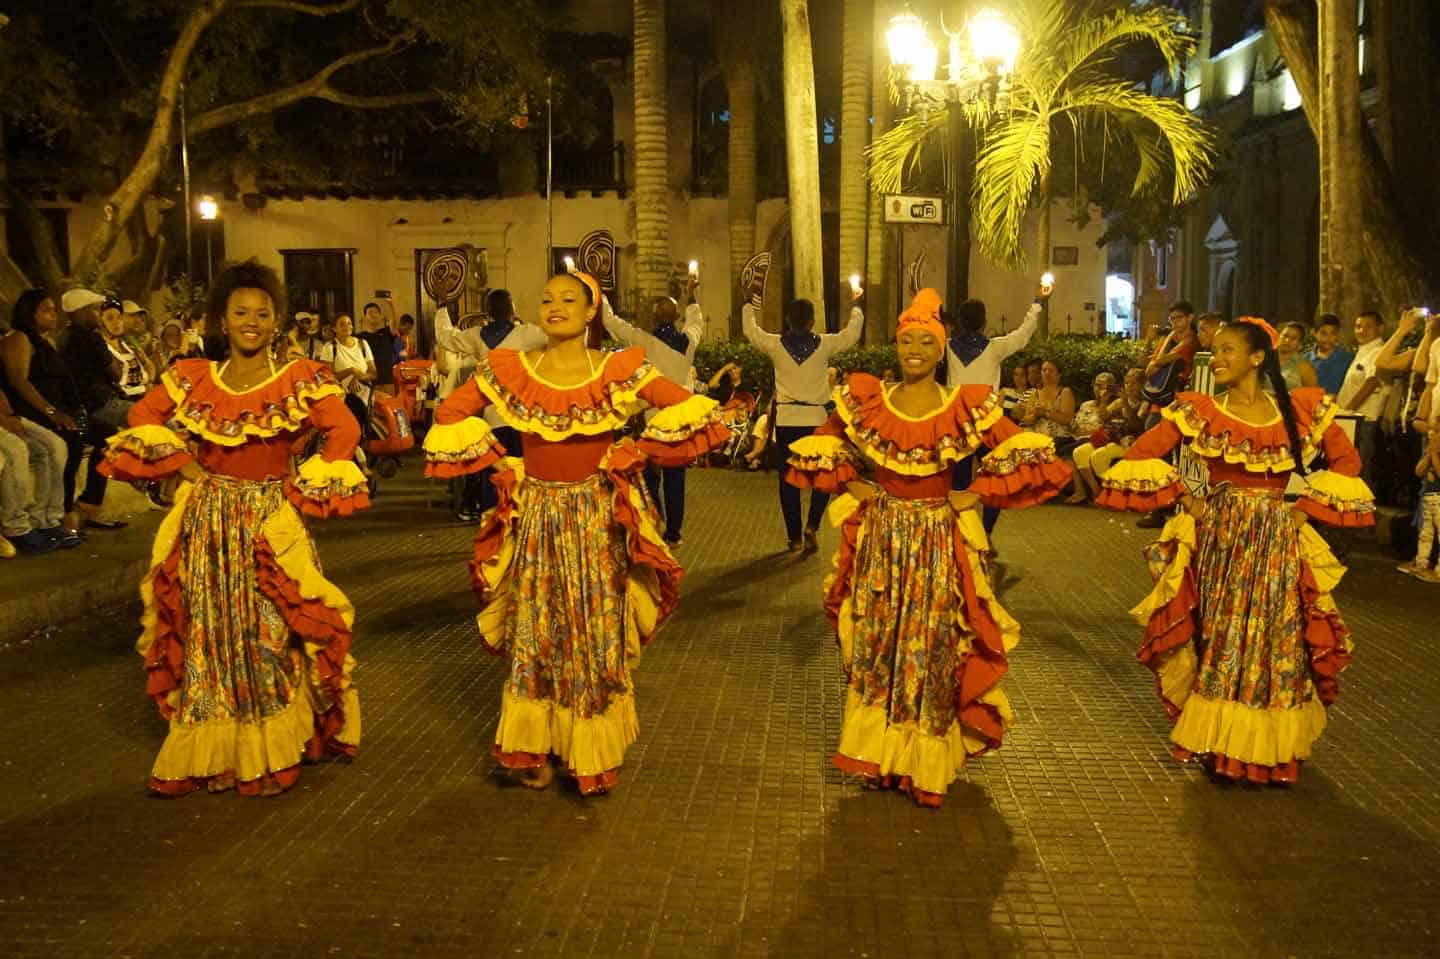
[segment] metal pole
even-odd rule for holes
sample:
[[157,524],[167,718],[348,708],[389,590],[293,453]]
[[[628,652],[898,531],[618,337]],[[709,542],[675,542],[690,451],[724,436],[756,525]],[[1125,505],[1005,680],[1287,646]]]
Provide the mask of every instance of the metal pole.
[[946,303],[950,311],[956,310],[968,294],[969,244],[969,218],[959,216],[963,205],[968,210],[968,194],[969,184],[964,165],[970,160],[964,147],[966,132],[964,115],[960,104],[956,102],[946,104],[949,169],[947,178],[948,196]]
[[547,270],[554,270],[553,243],[553,79],[547,76],[547,93],[546,104],[547,108],[546,173],[547,248]]
[[182,164],[183,198],[185,210],[186,262],[186,272],[187,282],[193,286],[193,246],[191,184],[188,151],[188,133],[186,113],[186,89],[183,82],[180,86],[180,99],[179,106]]
[[213,226],[207,229],[207,288],[213,284]]

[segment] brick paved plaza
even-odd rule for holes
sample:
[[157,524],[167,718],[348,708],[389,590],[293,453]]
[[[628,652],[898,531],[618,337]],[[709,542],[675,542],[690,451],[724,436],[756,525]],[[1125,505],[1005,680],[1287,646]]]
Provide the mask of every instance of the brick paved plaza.
[[1163,714],[1134,655],[1139,632],[1125,612],[1147,589],[1138,550],[1147,534],[1109,513],[1054,506],[1006,517],[997,537],[1008,567],[1004,601],[1026,628],[1006,685],[1019,719],[1003,750],[971,765],[938,813],[917,808],[898,795],[866,793],[829,767],[842,699],[837,657],[817,596],[834,534],[819,559],[783,556],[772,475],[692,472],[684,605],[638,668],[641,731],[613,795],[587,801],[562,788],[534,794],[494,776],[489,758],[502,666],[479,647],[464,566],[471,530],[426,507],[413,462],[365,518],[326,525],[320,539],[327,571],[354,599],[366,735],[357,762],[308,769],[296,790],[274,801],[199,794],[175,802],[148,799],[143,785],[164,727],[143,692],[132,605],[0,648],[4,788],[0,796],[0,941],[7,956],[804,956],[1415,956],[1440,954],[1440,767],[1433,744],[1440,679],[1433,644],[1440,589],[1401,578],[1379,554],[1358,550],[1338,595],[1358,646],[1327,734],[1295,789],[1227,787],[1168,759]]

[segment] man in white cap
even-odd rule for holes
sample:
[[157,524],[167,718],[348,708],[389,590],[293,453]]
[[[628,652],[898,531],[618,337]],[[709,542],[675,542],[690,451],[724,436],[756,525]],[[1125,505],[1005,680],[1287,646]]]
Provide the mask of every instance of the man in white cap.
[[87,525],[100,528],[117,528],[126,524],[100,517],[106,483],[97,468],[102,456],[94,454],[94,450],[103,451],[105,441],[125,424],[130,403],[123,398],[118,385],[121,368],[99,329],[103,313],[107,323],[118,327],[121,319],[121,301],[78,287],[62,295],[61,308],[70,315],[70,330],[61,352],[82,401],[89,427],[87,438],[92,447],[91,465],[84,494],[78,504],[86,507]]

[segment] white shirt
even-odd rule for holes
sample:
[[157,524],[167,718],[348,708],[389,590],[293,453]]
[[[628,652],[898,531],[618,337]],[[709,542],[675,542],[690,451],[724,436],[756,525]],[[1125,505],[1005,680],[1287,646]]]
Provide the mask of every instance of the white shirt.
[[[332,341],[323,347],[318,358],[321,362],[325,362],[338,372],[342,368],[364,371],[375,361],[369,344],[355,336],[353,346],[345,346],[337,340]],[[368,404],[371,397],[371,386],[363,382],[357,377],[352,377],[346,385],[346,390]]]
[[[684,323],[680,329],[688,344],[685,353],[680,353],[654,335],[631,324],[614,314],[607,297],[602,304],[602,321],[608,333],[626,345],[642,347],[648,360],[665,378],[694,391],[694,381],[692,377],[693,358],[697,347],[704,335],[705,319],[699,305],[692,303],[684,310]],[[648,410],[646,416],[647,422],[658,411]]]
[[[464,330],[456,330],[450,317],[447,306],[437,309],[434,320],[437,345],[449,352],[470,358],[472,373],[473,366],[487,357],[491,350],[481,335],[482,327],[477,326]],[[518,321],[497,347],[522,352],[543,348],[548,340],[544,332],[537,325]],[[506,425],[498,410],[493,406],[487,406],[482,413],[483,418],[492,429]]]
[[[1440,415],[1440,337],[1432,343],[1429,353],[1428,364],[1425,376],[1425,383],[1430,395],[1429,413],[1432,420]],[[1416,409],[1418,413],[1419,404],[1417,400]]]
[[947,385],[951,387],[966,385],[986,385],[999,390],[1004,361],[1027,346],[1037,330],[1041,309],[1039,304],[1032,303],[1021,325],[1013,332],[990,338],[988,345],[972,362],[966,364],[947,346]]
[[829,417],[825,407],[831,400],[828,373],[831,357],[855,345],[863,329],[863,314],[859,307],[853,307],[845,327],[836,334],[819,334],[820,344],[804,363],[797,363],[782,344],[780,335],[762,330],[758,325],[757,312],[753,304],[746,303],[742,309],[743,329],[748,340],[770,358],[774,366],[776,410],[775,427],[820,426]]
[[1353,408],[1352,403],[1368,379],[1377,375],[1376,360],[1384,347],[1383,337],[1358,347],[1339,394],[1338,403],[1342,409],[1352,410],[1369,422],[1377,421],[1385,405],[1390,385],[1382,381],[1359,408]]

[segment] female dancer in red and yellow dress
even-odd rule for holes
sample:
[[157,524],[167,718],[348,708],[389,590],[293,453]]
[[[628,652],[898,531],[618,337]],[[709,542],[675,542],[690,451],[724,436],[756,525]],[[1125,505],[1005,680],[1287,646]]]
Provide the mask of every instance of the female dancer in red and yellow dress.
[[[966,758],[998,747],[1013,716],[1000,684],[1020,627],[998,603],[983,560],[989,548],[976,505],[1018,508],[1038,504],[1066,488],[1071,471],[1055,454],[1052,439],[1022,431],[1003,415],[999,396],[987,386],[941,387],[933,376],[947,345],[935,291],[923,290],[900,319],[897,337],[903,381],[891,388],[870,375],[854,374],[834,394],[836,410],[825,427],[792,445],[790,483],[846,494],[833,502],[829,515],[841,528],[841,544],[826,586],[825,609],[837,633],[848,690],[835,766],[877,788],[897,785],[923,806],[938,806]],[[951,491],[954,468],[984,444],[992,448],[967,491]],[[866,465],[872,468],[869,482],[859,479]]]
[[[1185,392],[1104,476],[1100,505],[1146,512],[1181,502],[1184,506],[1146,553],[1157,585],[1133,613],[1146,628],[1139,658],[1156,674],[1156,688],[1172,721],[1172,751],[1181,761],[1199,757],[1217,775],[1259,783],[1293,783],[1326,724],[1327,710],[1338,694],[1337,677],[1351,655],[1346,630],[1330,594],[1344,572],[1308,519],[1351,528],[1373,523],[1372,494],[1360,478],[1361,460],[1342,429],[1334,423],[1336,404],[1317,387],[1287,392],[1275,347],[1278,337],[1265,321],[1245,317],[1216,334],[1211,367],[1216,383],[1227,388],[1222,398]],[[1209,493],[1202,497],[1189,495],[1177,471],[1161,458],[1182,444],[1209,466]],[[1329,470],[1306,474],[1307,487],[1293,507],[1283,499],[1288,481],[1323,450]]]
[[[147,689],[170,728],[152,771],[149,788],[158,795],[181,796],[203,785],[216,792],[236,787],[242,795],[275,795],[295,784],[302,759],[355,754],[360,734],[359,700],[350,680],[353,609],[343,593],[321,575],[314,547],[300,515],[346,515],[369,504],[364,478],[351,460],[360,433],[329,368],[301,359],[275,369],[269,349],[284,302],[275,272],[252,261],[225,269],[210,293],[209,315],[222,317],[230,354],[224,362],[179,360],[130,412],[130,427],[111,438],[104,469],[112,478],[145,482],[178,474],[184,481],[155,539],[150,570],[142,581],[143,633],[136,647],[145,658]],[[323,450],[291,473],[292,446],[310,428],[324,436]]]
[[[442,403],[425,443],[430,477],[447,478],[497,465],[494,480],[500,503],[485,515],[475,541],[472,578],[482,609],[477,619],[482,639],[493,652],[510,658],[493,754],[503,767],[521,772],[524,784],[541,789],[553,779],[552,755],[587,796],[613,787],[626,749],[639,732],[630,674],[641,649],[676,607],[681,570],[655,525],[655,513],[644,494],[643,471],[647,458],[663,466],[682,466],[724,443],[730,432],[721,425],[717,405],[661,377],[637,347],[609,354],[588,350],[585,333],[602,302],[598,283],[581,273],[553,277],[545,287],[538,321],[548,345],[529,354],[497,348],[481,361],[472,380]],[[523,460],[505,457],[479,412],[493,406],[507,424],[524,435]],[[616,440],[616,434],[646,405],[661,408],[638,440]]]

